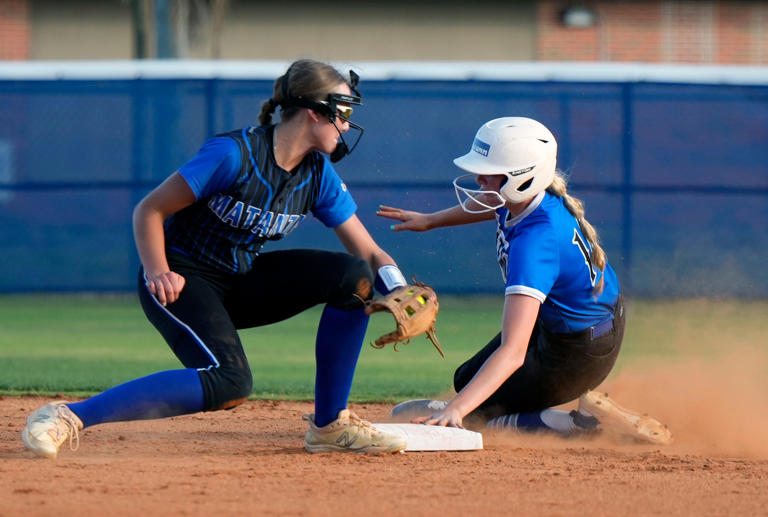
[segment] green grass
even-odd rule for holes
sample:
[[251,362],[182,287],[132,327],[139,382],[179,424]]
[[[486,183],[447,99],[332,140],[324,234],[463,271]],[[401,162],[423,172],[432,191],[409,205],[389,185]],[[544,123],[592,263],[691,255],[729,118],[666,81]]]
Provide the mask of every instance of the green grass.
[[[134,296],[44,295],[13,295],[0,298],[0,394],[60,394],[71,397],[94,394],[116,384],[160,370],[178,368],[179,364],[161,337],[145,318]],[[380,351],[364,345],[351,396],[354,401],[394,401],[406,398],[443,394],[451,390],[453,371],[499,331],[502,297],[465,297],[443,296],[436,329],[447,358],[442,359],[426,338],[418,337],[394,352],[390,346]],[[729,343],[766,348],[768,344],[768,326],[764,316],[768,311],[768,302],[691,300],[683,301],[651,301],[633,300],[628,303],[628,328],[616,371],[635,361],[674,360],[693,355],[713,356],[723,349],[725,336]],[[314,336],[321,309],[315,308],[282,323],[243,331],[241,335],[254,373],[254,398],[309,399],[313,397],[314,361]],[[395,327],[391,315],[373,315],[365,343]]]

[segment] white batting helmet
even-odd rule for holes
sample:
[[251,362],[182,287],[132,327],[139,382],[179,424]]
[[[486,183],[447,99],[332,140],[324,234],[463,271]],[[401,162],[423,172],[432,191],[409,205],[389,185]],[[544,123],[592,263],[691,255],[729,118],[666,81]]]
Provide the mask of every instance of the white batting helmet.
[[487,205],[488,192],[466,189],[456,184],[463,176],[453,181],[461,203],[460,191],[487,209],[494,209],[504,205],[504,200],[514,203],[522,202],[532,198],[550,185],[554,177],[556,164],[557,144],[553,134],[541,123],[533,119],[522,117],[503,117],[486,122],[477,132],[470,150],[466,155],[457,158],[453,161],[458,167],[475,175],[505,175],[507,179],[500,189],[501,198],[497,206]]

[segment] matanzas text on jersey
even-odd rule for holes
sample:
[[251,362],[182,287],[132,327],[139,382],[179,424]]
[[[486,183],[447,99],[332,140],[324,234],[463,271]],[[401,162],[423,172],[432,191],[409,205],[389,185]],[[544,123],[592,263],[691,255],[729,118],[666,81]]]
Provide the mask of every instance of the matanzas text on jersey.
[[241,201],[232,202],[233,197],[222,194],[217,194],[210,199],[208,206],[215,215],[223,222],[233,227],[249,231],[258,237],[272,238],[278,235],[285,235],[291,232],[305,218],[305,214],[291,214],[277,213],[270,211],[264,211],[260,208],[245,204]]

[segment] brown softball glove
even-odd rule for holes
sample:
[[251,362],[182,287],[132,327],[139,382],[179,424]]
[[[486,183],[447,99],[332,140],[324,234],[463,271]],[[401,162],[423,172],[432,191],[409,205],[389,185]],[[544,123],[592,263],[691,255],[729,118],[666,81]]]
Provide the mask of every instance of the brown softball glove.
[[434,327],[439,307],[437,296],[432,288],[420,282],[414,282],[413,284],[400,287],[383,297],[372,300],[366,305],[366,313],[371,314],[381,311],[387,311],[392,314],[397,325],[396,330],[380,337],[371,344],[374,348],[382,348],[392,342],[396,351],[398,342],[408,343],[412,337],[425,333],[442,357],[445,357],[437,338]]

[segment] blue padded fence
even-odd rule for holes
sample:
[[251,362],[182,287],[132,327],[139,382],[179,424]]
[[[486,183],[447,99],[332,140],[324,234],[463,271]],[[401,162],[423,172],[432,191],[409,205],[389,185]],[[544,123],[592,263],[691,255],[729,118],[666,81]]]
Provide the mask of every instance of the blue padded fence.
[[[407,276],[413,273],[442,292],[503,292],[495,256],[493,223],[444,229],[426,233],[391,233],[388,222],[373,215],[380,203],[427,211],[448,207],[456,201],[450,181],[460,173],[451,159],[466,152],[479,125],[494,117],[516,115],[537,118],[551,129],[559,141],[559,167],[570,175],[570,191],[585,202],[588,219],[598,228],[605,248],[628,293],[637,296],[768,296],[768,111],[768,85],[706,84],[612,80],[604,82],[580,81],[393,79],[363,80],[364,106],[355,112],[355,120],[367,129],[358,149],[336,166],[359,204],[359,215],[376,240],[396,258]],[[73,291],[132,291],[138,265],[130,224],[132,208],[140,198],[192,156],[209,135],[255,123],[262,102],[271,93],[271,79],[183,78],[150,79],[0,79],[0,292]],[[342,249],[334,234],[310,218],[288,238],[266,248],[307,247]]]

